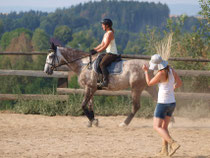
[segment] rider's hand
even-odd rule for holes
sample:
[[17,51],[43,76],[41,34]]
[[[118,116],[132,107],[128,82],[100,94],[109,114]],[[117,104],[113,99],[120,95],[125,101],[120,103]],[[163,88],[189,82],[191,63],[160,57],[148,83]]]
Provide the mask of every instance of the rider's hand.
[[143,72],[144,71],[148,71],[148,67],[144,64],[142,67]]
[[91,55],[93,55],[99,52],[95,51],[97,50],[92,49],[90,51]]

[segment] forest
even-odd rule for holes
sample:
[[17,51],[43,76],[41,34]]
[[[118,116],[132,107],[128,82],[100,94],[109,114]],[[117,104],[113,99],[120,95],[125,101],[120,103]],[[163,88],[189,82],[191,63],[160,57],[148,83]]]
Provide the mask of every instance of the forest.
[[[104,18],[111,18],[113,21],[113,27],[115,34],[116,41],[119,52],[123,54],[138,54],[151,55],[156,53],[155,45],[162,40],[170,33],[174,34],[171,49],[171,57],[185,57],[210,59],[209,40],[210,37],[209,32],[209,1],[199,0],[202,10],[199,17],[189,17],[185,15],[174,17],[170,17],[170,10],[166,4],[131,1],[105,0],[101,0],[72,6],[69,8],[60,8],[53,12],[49,13],[37,11],[22,12],[18,13],[14,12],[7,14],[0,13],[0,52],[30,52],[34,51],[47,52],[50,46],[48,41],[53,37],[57,39],[66,47],[70,47],[82,50],[87,52],[101,42],[104,33],[99,22]],[[57,80],[50,78],[16,77],[18,76],[0,76],[0,93],[21,94],[52,93],[56,87]],[[43,70],[46,56],[6,56],[0,55],[0,69],[25,70]],[[183,90],[191,88],[192,91],[198,91],[210,92],[210,86],[209,88],[210,79],[203,77],[195,77],[191,79],[186,78],[185,81],[190,83],[181,89]],[[171,64],[174,68],[179,69],[206,70],[210,70],[210,63],[196,63],[172,62]],[[70,87],[78,87],[76,78],[70,82]],[[0,104],[6,105],[5,101],[0,101]],[[16,105],[16,101],[8,104]],[[0,109],[5,107],[0,106]]]

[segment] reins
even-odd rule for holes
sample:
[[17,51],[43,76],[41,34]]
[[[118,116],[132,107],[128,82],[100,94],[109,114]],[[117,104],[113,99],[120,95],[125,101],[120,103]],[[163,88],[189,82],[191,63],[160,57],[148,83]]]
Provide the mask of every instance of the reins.
[[67,65],[71,63],[76,62],[78,60],[85,58],[89,56],[90,57],[90,61],[89,63],[91,66],[92,62],[92,54],[89,54],[85,56],[80,57],[74,60],[66,62],[66,60],[64,63],[56,65],[54,63],[56,57],[57,60],[59,64],[58,56],[56,55],[56,51],[55,53],[55,57],[53,59],[52,63],[45,62],[53,67],[51,68],[54,69],[63,65]]

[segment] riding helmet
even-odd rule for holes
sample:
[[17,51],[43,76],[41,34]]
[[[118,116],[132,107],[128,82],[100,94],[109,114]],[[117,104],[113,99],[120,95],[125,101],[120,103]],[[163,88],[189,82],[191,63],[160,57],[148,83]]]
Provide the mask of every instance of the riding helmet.
[[103,19],[101,22],[101,24],[108,25],[110,27],[112,27],[113,24],[111,19]]

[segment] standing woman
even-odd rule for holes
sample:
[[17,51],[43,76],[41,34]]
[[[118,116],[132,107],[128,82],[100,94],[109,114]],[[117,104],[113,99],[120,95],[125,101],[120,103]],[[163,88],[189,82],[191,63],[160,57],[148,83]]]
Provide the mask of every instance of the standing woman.
[[[174,93],[174,90],[182,85],[182,82],[180,78],[174,70],[169,66],[167,61],[162,60],[161,56],[157,54],[156,54],[151,57],[149,70],[158,70],[157,74],[151,79],[148,74],[148,67],[144,64],[142,68],[145,73],[146,83],[147,81],[148,86],[152,86],[156,84],[158,84],[159,89],[158,94],[158,99],[156,107],[154,114],[153,126],[155,130],[159,133],[162,138],[163,144],[162,143],[162,148],[158,156],[172,156],[180,146],[177,142],[173,140],[169,133],[168,129],[168,125],[175,108],[176,104]],[[170,147],[170,151],[168,153],[168,146]]]
[[106,50],[106,54],[105,55],[100,63],[100,67],[103,75],[103,81],[101,86],[103,87],[107,87],[108,85],[108,74],[109,74],[107,69],[106,68],[111,62],[115,61],[118,57],[118,53],[115,41],[114,32],[114,30],[112,28],[113,23],[112,23],[111,19],[104,19],[101,21],[102,27],[102,28],[105,32],[102,42],[96,47],[92,50],[91,49],[91,54],[95,54],[102,51]]

